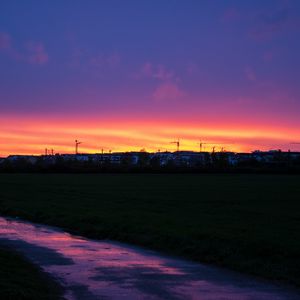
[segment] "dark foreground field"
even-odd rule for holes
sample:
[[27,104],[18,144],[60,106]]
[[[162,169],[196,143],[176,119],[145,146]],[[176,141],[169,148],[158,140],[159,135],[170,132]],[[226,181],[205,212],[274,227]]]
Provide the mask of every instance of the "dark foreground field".
[[50,279],[36,267],[32,265],[17,254],[15,253],[11,253],[9,249],[5,248],[0,248],[0,298],[7,300],[47,300],[62,299],[62,289],[54,282]]
[[0,174],[0,213],[63,227],[90,237],[115,239],[142,245],[170,253],[272,279],[284,281],[300,286],[300,176],[276,175],[193,175],[117,174],[82,175]]

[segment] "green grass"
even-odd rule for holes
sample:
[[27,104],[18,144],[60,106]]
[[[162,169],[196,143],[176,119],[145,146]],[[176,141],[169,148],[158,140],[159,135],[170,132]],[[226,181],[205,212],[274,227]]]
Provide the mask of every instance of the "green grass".
[[202,262],[206,262],[271,279],[285,281],[300,286],[300,176],[278,175],[224,175],[174,174],[93,174],[1,174],[0,179],[0,214],[15,215],[31,220],[60,226],[87,236],[99,238],[107,238],[134,243]]
[[56,283],[52,281],[39,269],[25,260],[18,254],[11,252],[11,250],[7,248],[0,248],[0,298],[7,300],[48,300],[61,299],[62,289]]

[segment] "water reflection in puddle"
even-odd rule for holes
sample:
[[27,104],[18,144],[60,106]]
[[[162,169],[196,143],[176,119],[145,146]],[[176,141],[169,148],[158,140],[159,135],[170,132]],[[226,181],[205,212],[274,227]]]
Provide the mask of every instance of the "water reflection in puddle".
[[4,218],[0,218],[0,243],[11,246],[22,252],[28,258],[39,265],[47,272],[59,280],[66,289],[66,299],[126,299],[130,300],[139,299],[156,300],[160,299],[223,300],[281,300],[285,299],[290,300],[300,299],[300,292],[257,281],[251,278],[245,277],[238,274],[199,264],[162,256],[155,252],[108,241],[95,241],[73,236],[58,229]]

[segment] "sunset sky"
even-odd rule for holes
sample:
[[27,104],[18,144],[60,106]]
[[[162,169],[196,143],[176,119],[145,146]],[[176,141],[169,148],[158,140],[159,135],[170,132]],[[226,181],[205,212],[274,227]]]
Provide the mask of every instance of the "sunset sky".
[[300,142],[300,0],[254,0],[250,1],[230,0],[108,0],[56,0],[50,1],[28,0],[1,0],[0,5],[0,157],[12,154],[42,154],[45,148],[51,148],[60,153],[74,152],[74,139],[82,141],[80,152],[127,151],[145,149],[149,151],[165,150],[174,151],[177,145],[169,143],[180,138],[182,150],[199,150],[199,140],[208,143],[205,150],[210,151],[213,143],[228,150],[239,151],[267,150],[271,149],[300,150],[300,145],[292,145],[291,142]]

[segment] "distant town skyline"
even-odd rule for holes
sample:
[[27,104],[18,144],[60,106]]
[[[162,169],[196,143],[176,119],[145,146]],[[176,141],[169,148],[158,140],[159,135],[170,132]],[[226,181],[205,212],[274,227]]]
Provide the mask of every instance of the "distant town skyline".
[[[143,148],[149,151],[175,151],[177,146],[173,142],[180,138],[182,150],[199,151],[199,142],[223,145],[226,150],[240,152],[276,149],[297,151],[300,146],[292,143],[300,141],[300,1],[294,0],[213,1],[203,0],[171,1],[167,0],[141,1],[133,0],[91,1],[43,1],[30,0],[26,1],[2,1],[0,5],[0,157],[12,154],[42,154],[45,148],[54,148],[57,153],[74,153],[74,139],[82,141],[80,148],[82,152],[91,153],[102,151],[138,151]],[[212,146],[206,145],[205,150],[211,150]]]

